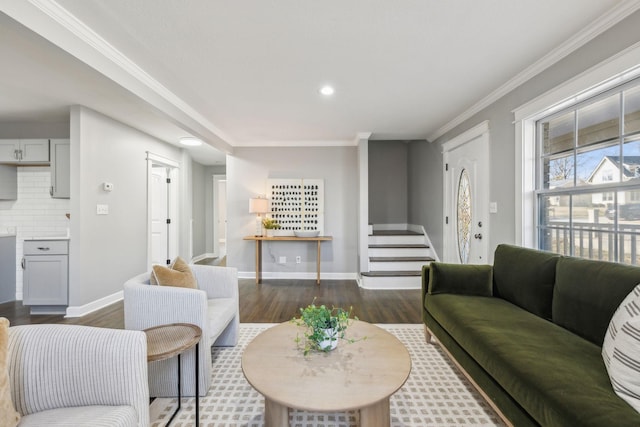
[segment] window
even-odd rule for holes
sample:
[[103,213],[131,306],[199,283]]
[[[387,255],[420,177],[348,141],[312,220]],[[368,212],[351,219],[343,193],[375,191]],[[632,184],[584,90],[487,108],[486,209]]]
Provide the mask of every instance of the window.
[[537,243],[539,248],[567,255],[640,265],[640,79],[636,79],[541,118],[535,122],[536,147],[535,190]]

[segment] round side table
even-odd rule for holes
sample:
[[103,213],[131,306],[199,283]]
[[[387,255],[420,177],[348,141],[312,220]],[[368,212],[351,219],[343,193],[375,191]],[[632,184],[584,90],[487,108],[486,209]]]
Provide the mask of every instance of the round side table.
[[195,346],[195,415],[196,425],[199,425],[199,344],[202,333],[201,329],[196,325],[184,323],[175,323],[173,324],[161,325],[149,328],[144,330],[147,338],[147,361],[150,362],[164,360],[177,356],[178,358],[178,406],[167,423],[167,427],[181,408],[181,354]]

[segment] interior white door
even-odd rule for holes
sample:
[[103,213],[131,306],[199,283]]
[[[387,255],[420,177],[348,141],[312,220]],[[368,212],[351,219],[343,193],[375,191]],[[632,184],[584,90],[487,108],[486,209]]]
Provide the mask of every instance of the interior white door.
[[489,217],[488,182],[489,161],[488,154],[488,128],[482,127],[478,133],[472,134],[465,133],[462,139],[454,140],[444,145],[445,150],[443,155],[445,167],[444,186],[445,203],[444,248],[444,261],[450,263],[473,264],[487,264]]
[[168,196],[167,169],[162,166],[154,166],[152,170],[151,179],[151,260],[152,264],[157,264],[166,265],[168,260],[170,259],[168,242],[169,238],[167,219],[169,218],[168,205]]

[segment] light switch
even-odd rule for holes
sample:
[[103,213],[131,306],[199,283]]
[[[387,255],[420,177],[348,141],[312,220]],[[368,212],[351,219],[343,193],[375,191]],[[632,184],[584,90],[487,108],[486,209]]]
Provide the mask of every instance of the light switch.
[[497,202],[490,202],[489,207],[489,212],[492,213],[497,213],[498,211],[498,209]]
[[96,211],[97,215],[108,215],[109,213],[109,206],[105,204],[98,204],[97,207]]

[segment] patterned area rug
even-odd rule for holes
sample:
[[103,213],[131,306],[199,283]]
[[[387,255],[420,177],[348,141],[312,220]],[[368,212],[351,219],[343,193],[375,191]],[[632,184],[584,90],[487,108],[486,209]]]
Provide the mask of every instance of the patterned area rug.
[[[412,360],[411,374],[404,386],[390,398],[391,427],[504,426],[501,420],[475,389],[453,365],[437,345],[428,345],[424,342],[423,325],[379,325],[399,338],[408,349]],[[232,348],[212,348],[213,367],[211,388],[207,396],[200,398],[200,426],[215,427],[263,427],[264,398],[245,381],[241,368],[241,357],[244,347],[258,334],[272,325],[264,324],[241,324],[239,344]],[[358,425],[357,412],[335,413],[317,413],[301,411],[290,411],[290,425],[297,427],[354,427]],[[164,426],[177,404],[177,398],[154,399],[151,408],[151,426],[156,427]],[[194,426],[194,398],[185,398],[182,402],[182,408],[172,422],[172,426],[179,427]]]

